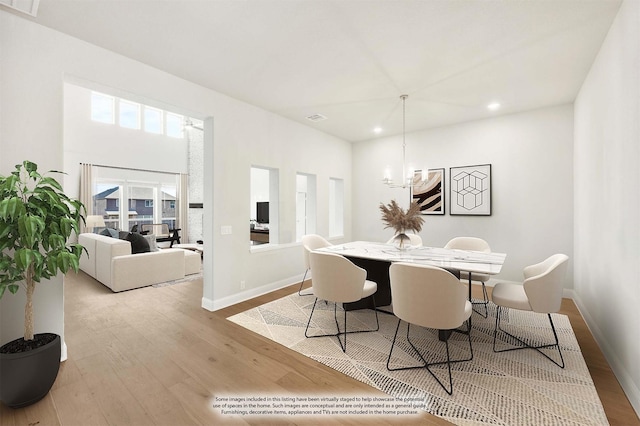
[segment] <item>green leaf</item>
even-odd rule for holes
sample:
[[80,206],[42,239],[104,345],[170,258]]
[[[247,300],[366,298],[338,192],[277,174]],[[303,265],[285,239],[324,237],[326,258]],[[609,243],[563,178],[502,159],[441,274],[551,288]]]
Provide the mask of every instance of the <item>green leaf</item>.
[[64,251],[60,253],[59,252],[58,258],[57,265],[61,272],[66,273],[70,267],[70,253],[65,251]]
[[6,220],[10,219],[13,220],[26,212],[22,199],[16,196],[8,198],[6,198],[0,201],[0,218]]
[[34,250],[29,249],[25,248],[21,248],[16,250],[14,256],[15,256],[16,264],[20,269],[26,271],[31,264],[35,262],[35,257]]
[[40,217],[29,215],[24,215],[19,218],[19,231],[20,235],[24,240],[24,244],[28,247],[35,248],[36,244],[39,239],[40,234],[45,226],[44,221]]
[[[25,169],[28,173],[36,172],[37,170],[37,164],[34,163],[27,160],[24,160],[22,164]],[[16,166],[16,168],[19,168],[19,166]]]
[[59,182],[58,183],[55,179],[48,177],[43,177],[40,182],[40,183],[44,185],[48,185],[58,190],[59,191],[63,191],[63,189]]

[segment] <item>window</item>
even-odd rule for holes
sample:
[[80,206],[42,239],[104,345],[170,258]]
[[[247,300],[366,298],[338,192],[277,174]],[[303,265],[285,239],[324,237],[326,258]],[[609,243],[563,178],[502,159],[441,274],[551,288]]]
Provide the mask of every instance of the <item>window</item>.
[[296,174],[296,241],[301,241],[303,235],[316,233],[316,176],[302,173]]
[[163,111],[159,109],[147,106],[144,106],[144,130],[150,133],[163,134]]
[[184,138],[184,116],[166,112],[166,132],[167,136],[177,138]]
[[180,201],[177,197],[177,190],[180,177],[178,174],[172,174],[156,172],[139,171],[127,169],[103,167],[96,166],[95,174],[93,201],[95,214],[103,215],[107,227],[123,230],[129,230],[137,224],[140,231],[142,224],[166,223],[171,228],[179,227],[178,222],[180,222],[179,213],[175,207],[180,205]]
[[329,232],[330,236],[342,236],[344,233],[344,182],[342,179],[330,178],[329,187]]
[[115,108],[115,98],[107,95],[96,92],[91,92],[91,119],[94,121],[110,124],[114,124]]
[[140,104],[135,103],[125,100],[121,99],[119,102],[119,124],[121,127],[133,129],[140,129]]
[[177,215],[176,211],[177,189],[177,185],[162,185],[161,190],[160,197],[162,208],[161,215],[162,219],[162,223],[167,223],[171,229],[175,228],[176,219]]

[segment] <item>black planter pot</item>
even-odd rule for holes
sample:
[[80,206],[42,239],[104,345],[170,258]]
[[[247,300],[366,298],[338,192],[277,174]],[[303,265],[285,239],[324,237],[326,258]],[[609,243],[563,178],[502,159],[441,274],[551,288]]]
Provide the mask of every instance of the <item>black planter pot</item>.
[[61,337],[55,334],[55,339],[51,342],[36,349],[25,352],[8,354],[0,353],[0,401],[12,408],[18,408],[30,405],[40,400],[48,393],[56,379],[59,370],[61,351]]

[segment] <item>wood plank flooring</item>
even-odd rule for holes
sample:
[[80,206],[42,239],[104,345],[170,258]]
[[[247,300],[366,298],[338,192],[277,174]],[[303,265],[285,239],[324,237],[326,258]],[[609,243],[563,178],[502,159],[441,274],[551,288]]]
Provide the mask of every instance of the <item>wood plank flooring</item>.
[[[68,358],[62,365],[52,391],[40,402],[22,409],[10,409],[0,403],[0,424],[5,425],[248,425],[297,425],[318,424],[318,419],[306,417],[269,418],[216,416],[210,408],[212,395],[284,395],[345,394],[386,396],[378,391],[227,321],[227,317],[292,293],[298,286],[292,286],[214,313],[201,309],[202,283],[198,281],[158,288],[149,287],[116,294],[83,273],[65,277],[65,328]],[[569,317],[611,425],[640,425],[639,421],[573,302],[565,298],[561,312]],[[448,425],[446,421],[425,413],[415,418],[322,417],[322,425],[391,425],[395,424]]]

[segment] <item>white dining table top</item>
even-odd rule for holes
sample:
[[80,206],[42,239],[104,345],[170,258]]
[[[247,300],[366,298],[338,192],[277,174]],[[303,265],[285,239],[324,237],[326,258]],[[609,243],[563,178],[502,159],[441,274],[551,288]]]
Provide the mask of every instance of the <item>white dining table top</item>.
[[318,249],[319,252],[327,252],[359,258],[393,262],[405,262],[437,266],[445,269],[494,275],[500,272],[506,258],[506,254],[493,252],[483,252],[435,247],[412,247],[402,250],[391,244],[362,241],[356,241]]

